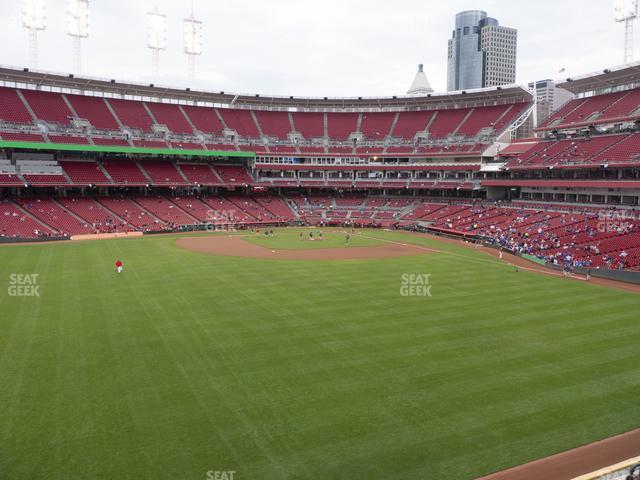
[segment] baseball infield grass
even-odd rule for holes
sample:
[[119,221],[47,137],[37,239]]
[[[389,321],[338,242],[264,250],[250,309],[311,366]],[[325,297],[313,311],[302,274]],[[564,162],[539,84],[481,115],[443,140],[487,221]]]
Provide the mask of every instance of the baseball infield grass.
[[[374,237],[419,243],[445,253],[380,260],[318,261],[253,260],[202,255],[175,247],[175,236],[0,248],[0,479],[137,479],[208,479],[223,471],[235,471],[234,479],[468,479],[640,427],[640,295],[513,269],[479,252],[423,238],[387,232],[369,232]],[[403,274],[430,274],[431,296],[401,296]],[[10,296],[10,286],[25,279],[11,274],[35,274],[39,296]],[[298,245],[295,235],[277,232],[277,238]],[[124,261],[124,274],[115,274],[115,258]]]

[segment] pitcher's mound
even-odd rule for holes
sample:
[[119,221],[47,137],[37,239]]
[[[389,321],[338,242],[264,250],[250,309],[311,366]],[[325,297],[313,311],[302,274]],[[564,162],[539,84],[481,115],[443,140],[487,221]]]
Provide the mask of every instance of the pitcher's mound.
[[177,239],[176,243],[179,247],[196,252],[222,256],[256,258],[304,260],[334,260],[357,259],[374,259],[421,255],[430,253],[434,253],[438,251],[413,245],[390,242],[380,246],[315,249],[289,250],[271,250],[246,241],[241,236],[232,236],[230,237],[190,237]]

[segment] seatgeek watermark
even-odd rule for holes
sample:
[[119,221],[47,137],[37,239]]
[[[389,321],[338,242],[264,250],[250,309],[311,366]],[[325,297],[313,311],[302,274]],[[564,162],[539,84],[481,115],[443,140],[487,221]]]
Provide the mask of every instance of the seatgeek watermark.
[[624,234],[630,232],[633,228],[635,219],[633,215],[625,211],[609,211],[603,210],[598,213],[597,231],[600,233],[611,233]]
[[8,295],[12,297],[40,297],[39,274],[27,274],[11,273],[9,277]]
[[432,297],[431,288],[431,274],[424,274],[406,273],[401,275],[400,295],[404,297]]
[[236,471],[230,470],[209,470],[206,474],[206,480],[234,480]]
[[235,231],[235,226],[237,223],[237,219],[235,214],[235,210],[215,210],[211,209],[206,212],[207,219],[205,227],[207,231],[211,232],[222,231]]

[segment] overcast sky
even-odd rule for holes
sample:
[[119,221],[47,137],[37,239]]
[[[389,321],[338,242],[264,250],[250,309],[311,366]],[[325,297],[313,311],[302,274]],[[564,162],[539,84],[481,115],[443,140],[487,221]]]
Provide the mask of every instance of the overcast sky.
[[[416,0],[194,0],[196,17],[205,23],[204,53],[198,60],[197,81],[188,79],[187,63],[182,44],[182,20],[191,13],[191,0],[91,0],[91,35],[83,44],[83,73],[90,76],[146,82],[151,80],[151,54],[146,48],[145,13],[156,6],[169,17],[169,48],[161,56],[161,78],[155,83],[183,87],[188,86],[216,91],[305,96],[370,96],[404,94],[412,81],[419,63],[424,63],[427,75],[436,92],[446,90],[446,51],[456,12],[479,8],[499,20],[502,25],[518,29],[518,83],[525,83],[537,79],[566,77],[621,64],[623,57],[623,26],[613,21],[613,0]],[[48,0],[48,29],[39,35],[40,69],[68,73],[72,68],[72,40],[65,35],[64,16],[66,0]],[[21,0],[0,0],[0,16],[4,24],[0,32],[0,64],[21,67],[29,65],[27,35],[20,25]],[[566,67],[566,74],[557,72]]]

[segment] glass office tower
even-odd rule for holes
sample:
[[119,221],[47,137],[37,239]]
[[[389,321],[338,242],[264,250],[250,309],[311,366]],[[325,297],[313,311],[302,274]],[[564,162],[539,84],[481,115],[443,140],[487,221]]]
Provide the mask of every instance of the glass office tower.
[[517,30],[506,27],[501,27],[496,19],[487,16],[486,12],[473,10],[457,13],[455,20],[455,28],[448,44],[448,91],[472,89],[514,83],[516,70]]

